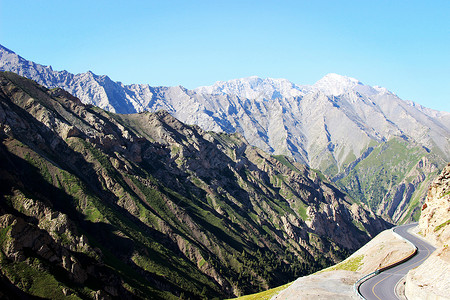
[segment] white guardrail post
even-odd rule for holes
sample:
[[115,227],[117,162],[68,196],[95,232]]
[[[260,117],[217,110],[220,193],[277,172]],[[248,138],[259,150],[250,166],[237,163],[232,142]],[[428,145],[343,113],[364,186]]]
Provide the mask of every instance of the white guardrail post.
[[354,291],[359,297],[361,299],[365,299],[359,291],[359,287],[361,283],[370,277],[370,276],[375,275],[379,273],[378,270],[377,270],[362,277],[354,283],[353,287]]

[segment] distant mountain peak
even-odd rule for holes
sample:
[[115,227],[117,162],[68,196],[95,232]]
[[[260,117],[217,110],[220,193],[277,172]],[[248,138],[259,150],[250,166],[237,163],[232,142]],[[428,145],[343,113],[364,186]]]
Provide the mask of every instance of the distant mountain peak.
[[333,73],[329,73],[314,84],[313,87],[325,93],[330,95],[337,96],[345,93],[353,89],[357,86],[365,86],[360,81],[354,78]]
[[338,82],[350,82],[358,84],[362,84],[360,81],[354,78],[347,76],[334,73],[328,73],[328,74],[324,76],[321,80],[328,80]]

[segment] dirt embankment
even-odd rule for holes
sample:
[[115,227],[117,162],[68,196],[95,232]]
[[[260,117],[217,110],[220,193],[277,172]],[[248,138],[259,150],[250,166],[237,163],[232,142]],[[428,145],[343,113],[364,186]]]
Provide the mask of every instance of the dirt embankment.
[[418,267],[409,271],[406,278],[405,290],[405,294],[408,300],[423,299],[431,299],[435,300],[442,299],[450,299],[449,295],[450,289],[450,247],[444,247],[438,249],[422,264]]
[[344,261],[336,265],[311,275],[299,278],[290,286],[270,299],[276,300],[287,299],[343,299],[359,299],[353,289],[353,285],[359,278],[380,268],[395,262],[409,255],[413,249],[408,243],[401,239],[389,229],[382,232]]

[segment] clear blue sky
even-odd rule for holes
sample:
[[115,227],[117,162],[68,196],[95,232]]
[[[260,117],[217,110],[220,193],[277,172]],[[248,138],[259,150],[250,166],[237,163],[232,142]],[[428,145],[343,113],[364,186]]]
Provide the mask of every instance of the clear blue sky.
[[425,106],[450,112],[450,1],[357,0],[325,1],[316,0],[300,1],[236,1],[232,0],[178,1],[173,0],[147,1],[102,1],[0,0],[0,43],[27,59],[61,70],[78,73],[90,70],[99,75],[108,74],[113,80],[127,83],[147,83],[151,85],[182,85],[188,88],[212,84],[216,81],[256,75],[262,77],[285,78],[297,84],[312,84],[328,73],[336,73],[356,78],[366,84],[383,86],[396,93],[403,99],[413,100]]

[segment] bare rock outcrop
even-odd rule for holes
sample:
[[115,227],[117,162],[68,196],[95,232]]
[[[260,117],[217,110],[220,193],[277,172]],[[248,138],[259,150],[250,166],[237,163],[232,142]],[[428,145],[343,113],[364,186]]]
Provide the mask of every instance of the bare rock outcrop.
[[450,163],[449,163],[434,182],[430,186],[425,204],[422,207],[422,211],[419,223],[421,233],[428,239],[430,239],[440,246],[448,245],[450,238]]

